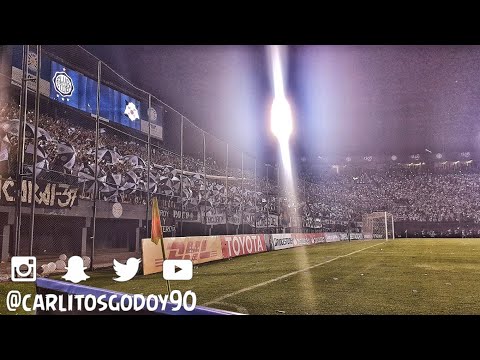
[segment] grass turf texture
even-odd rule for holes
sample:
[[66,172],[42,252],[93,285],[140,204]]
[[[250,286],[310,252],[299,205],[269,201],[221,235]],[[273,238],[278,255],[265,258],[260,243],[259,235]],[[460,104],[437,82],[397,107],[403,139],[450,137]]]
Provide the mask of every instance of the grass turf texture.
[[[194,278],[190,281],[171,281],[172,289],[191,290],[196,293],[198,306],[208,303],[210,307],[253,314],[480,314],[480,239],[404,239],[385,242],[379,241],[358,241],[323,244],[245,256],[194,267]],[[115,275],[112,268],[89,273],[92,277],[82,284],[130,293],[156,294],[166,292],[165,282],[160,274],[145,276],[139,275],[126,283],[118,283],[112,280]],[[0,314],[8,314],[4,299],[9,290],[17,289],[27,292],[33,291],[34,287],[29,284],[0,283]],[[216,299],[235,292],[329,260],[329,262],[217,301]]]

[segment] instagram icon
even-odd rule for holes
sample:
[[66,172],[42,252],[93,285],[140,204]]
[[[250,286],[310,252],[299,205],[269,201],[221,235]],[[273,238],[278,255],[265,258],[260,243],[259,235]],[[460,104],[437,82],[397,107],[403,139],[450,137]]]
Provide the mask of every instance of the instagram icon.
[[11,280],[14,282],[35,282],[36,278],[36,258],[32,256],[13,256],[11,259]]

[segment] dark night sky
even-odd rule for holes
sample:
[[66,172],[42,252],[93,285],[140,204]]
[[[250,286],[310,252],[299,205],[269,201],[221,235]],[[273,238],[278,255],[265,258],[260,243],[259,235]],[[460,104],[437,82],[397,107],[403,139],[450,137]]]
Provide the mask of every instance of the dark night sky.
[[[288,92],[294,104],[296,119],[296,130],[292,142],[298,154],[314,156],[320,153],[357,154],[375,154],[422,151],[426,146],[433,151],[451,150],[460,151],[473,149],[480,140],[480,113],[480,46],[363,46],[289,46]],[[267,111],[271,98],[269,79],[269,67],[264,46],[111,46],[84,46],[138,86],[149,91],[182,113],[199,126],[217,136],[241,147],[248,152],[269,153],[276,147],[268,131]]]

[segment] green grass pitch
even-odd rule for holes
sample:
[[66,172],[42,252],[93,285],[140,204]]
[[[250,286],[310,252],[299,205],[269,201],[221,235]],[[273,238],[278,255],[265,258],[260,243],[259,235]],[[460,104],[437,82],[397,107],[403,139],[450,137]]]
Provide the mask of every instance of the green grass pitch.
[[[190,281],[171,281],[172,289],[191,290],[197,294],[197,304],[251,314],[480,314],[480,239],[400,239],[386,241],[358,241],[321,244],[240,257],[194,267],[194,278]],[[92,277],[82,284],[130,293],[157,294],[166,292],[165,282],[160,274],[145,276],[138,275],[130,281],[123,283],[113,281],[114,273],[112,268],[88,273]],[[26,292],[34,291],[34,285],[0,283],[0,314],[6,314],[5,297],[9,290],[16,289]]]

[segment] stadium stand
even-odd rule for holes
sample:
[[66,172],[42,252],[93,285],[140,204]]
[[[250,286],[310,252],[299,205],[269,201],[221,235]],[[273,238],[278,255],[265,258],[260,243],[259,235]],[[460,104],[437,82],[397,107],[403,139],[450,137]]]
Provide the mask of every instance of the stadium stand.
[[[285,196],[279,197],[279,186],[263,179],[257,179],[259,204],[266,203],[266,193],[273,194],[270,200],[270,212],[275,212],[275,204],[281,207],[297,206],[303,217],[343,221],[349,220],[360,221],[362,214],[377,210],[391,211],[397,221],[432,223],[480,222],[479,205],[480,201],[479,174],[474,166],[453,169],[449,171],[435,171],[428,168],[420,170],[393,166],[386,170],[357,168],[337,174],[330,172],[307,177],[311,181],[298,182],[299,204],[289,204]],[[42,140],[39,145],[46,158],[40,178],[50,179],[58,178],[59,172],[64,176],[71,176],[78,180],[78,184],[82,189],[81,197],[88,198],[92,190],[84,179],[95,159],[92,150],[94,130],[81,125],[86,123],[60,117],[56,119],[42,113],[39,126],[48,132],[51,140]],[[107,130],[100,137],[100,153],[104,155],[100,163],[101,172],[104,176],[103,186],[100,190],[103,200],[139,204],[145,201],[143,194],[146,188],[146,172],[143,160],[147,155],[145,146],[134,141],[127,141],[118,134]],[[153,179],[158,194],[180,196],[180,187],[175,184],[180,163],[178,157],[165,151],[158,151],[151,155],[154,164]],[[228,201],[238,207],[242,201],[245,206],[254,206],[254,195],[251,182],[246,183],[243,195],[239,186],[231,186],[228,200],[222,182],[207,177],[207,188],[211,189],[209,200],[212,207],[224,206]],[[192,173],[184,179],[184,195],[188,200],[188,204],[194,206],[198,204],[201,190],[203,167],[198,166],[201,160],[186,156],[184,160],[184,171]],[[17,103],[11,101],[0,108],[0,116],[3,125],[19,117]],[[17,138],[7,132],[10,163],[15,160]],[[70,156],[62,159],[61,144],[69,144],[73,149],[75,161],[67,166]],[[207,176],[212,169],[217,173],[222,171],[213,158],[207,158]],[[117,183],[111,181],[117,173],[123,179]],[[241,178],[241,169],[233,169],[236,176]],[[253,174],[246,174],[245,178],[253,179]],[[30,111],[28,120],[32,122],[33,115]],[[31,139],[27,139],[26,149],[31,143]],[[11,177],[14,166],[9,166]]]

